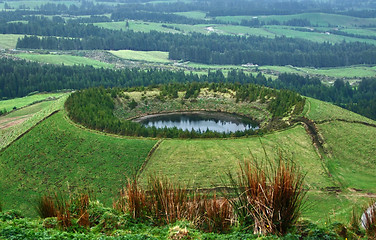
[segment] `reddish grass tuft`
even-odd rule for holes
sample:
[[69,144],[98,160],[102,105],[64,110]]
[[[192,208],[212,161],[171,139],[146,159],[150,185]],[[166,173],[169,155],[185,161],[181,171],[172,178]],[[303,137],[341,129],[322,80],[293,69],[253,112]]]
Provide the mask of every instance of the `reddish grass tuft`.
[[57,210],[55,207],[55,205],[54,198],[50,196],[42,196],[37,202],[36,206],[36,210],[38,214],[41,218],[56,217],[57,215]]
[[270,164],[269,168],[262,168],[256,165],[252,166],[249,162],[245,162],[240,168],[237,180],[229,174],[232,187],[234,190],[235,198],[227,194],[227,199],[232,206],[236,216],[242,225],[248,227],[253,227],[254,233],[261,234],[265,234],[269,233],[282,235],[286,233],[288,229],[295,224],[300,214],[306,192],[303,188],[303,183],[304,177],[294,163],[280,156],[275,164]]
[[146,201],[146,195],[145,191],[140,188],[136,179],[134,180],[128,180],[127,186],[120,190],[119,195],[119,197],[117,201],[113,203],[113,208],[125,213],[129,212],[134,219],[142,218],[146,216],[145,215],[147,211],[148,205]]

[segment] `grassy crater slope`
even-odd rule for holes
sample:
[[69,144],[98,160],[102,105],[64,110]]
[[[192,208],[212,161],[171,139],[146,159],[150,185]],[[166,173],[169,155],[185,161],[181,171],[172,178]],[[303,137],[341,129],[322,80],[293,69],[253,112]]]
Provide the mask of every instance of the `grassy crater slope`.
[[308,98],[303,115],[313,120],[320,136],[324,138],[323,148],[325,152],[321,158],[317,153],[320,149],[316,150],[312,144],[312,140],[303,127],[298,124],[294,127],[261,136],[238,139],[218,140],[193,140],[185,141],[172,139],[163,141],[155,152],[141,175],[141,182],[145,182],[148,175],[156,173],[164,174],[181,182],[188,182],[197,187],[205,188],[215,186],[222,186],[226,170],[234,172],[237,168],[239,163],[246,159],[261,161],[265,158],[265,153],[271,160],[277,153],[279,148],[291,156],[306,174],[306,183],[309,188],[310,208],[306,211],[305,216],[316,221],[324,222],[331,218],[342,221],[347,221],[353,206],[359,206],[361,202],[366,202],[368,198],[376,196],[375,172],[376,150],[374,146],[376,139],[376,127],[364,124],[375,124],[375,122],[356,114],[322,101]]
[[63,191],[72,191],[78,187],[85,187],[93,190],[97,198],[108,205],[112,204],[112,199],[125,182],[126,178],[135,173],[143,163],[150,150],[156,142],[155,140],[143,139],[127,139],[91,132],[77,127],[65,118],[63,112],[58,112],[35,127],[28,133],[0,153],[0,190],[5,208],[19,209],[30,215],[35,214],[31,206],[35,203],[36,198],[48,190],[59,189]]
[[[176,139],[164,139],[151,157],[146,158],[157,139],[122,137],[100,133],[79,127],[67,119],[64,111],[60,111],[37,125],[21,138],[0,152],[0,189],[5,209],[15,208],[23,210],[29,215],[35,214],[31,207],[38,195],[52,188],[57,188],[73,190],[80,186],[93,189],[98,199],[107,205],[111,205],[112,199],[127,177],[140,168],[147,158],[147,163],[140,173],[140,181],[144,184],[150,174],[160,173],[193,187],[208,188],[222,186],[226,171],[236,172],[239,163],[246,159],[256,160],[260,162],[265,160],[265,154],[272,160],[278,153],[278,149],[283,149],[286,155],[290,155],[306,174],[306,185],[309,190],[309,208],[305,210],[304,217],[322,223],[329,219],[347,222],[353,206],[358,206],[376,196],[375,172],[376,150],[374,146],[376,134],[375,122],[327,103],[308,98],[302,115],[313,120],[319,134],[324,140],[321,150],[313,146],[311,137],[300,123],[283,130],[262,135],[235,139],[192,139],[188,140]],[[151,93],[128,93],[134,99],[142,106],[141,99]],[[318,153],[322,153],[322,159]]]

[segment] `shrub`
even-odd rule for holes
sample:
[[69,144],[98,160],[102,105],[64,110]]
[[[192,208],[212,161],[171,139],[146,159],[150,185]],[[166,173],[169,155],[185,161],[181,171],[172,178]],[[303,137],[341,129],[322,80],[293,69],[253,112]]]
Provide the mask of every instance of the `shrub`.
[[46,196],[41,196],[39,200],[37,202],[36,207],[35,207],[38,214],[41,218],[57,217],[57,210],[55,207],[54,199],[52,196],[48,196],[48,195]]
[[210,232],[216,232],[220,233],[227,232],[230,228],[232,224],[233,220],[233,213],[232,208],[227,199],[217,199],[215,193],[213,199],[208,199],[205,197],[203,201],[204,208],[203,209],[202,216],[203,222],[199,226],[199,228],[205,231]]
[[79,226],[86,227],[90,226],[89,214],[88,209],[90,201],[89,194],[85,193],[80,193],[74,194],[69,198],[55,192],[53,196],[49,195],[42,196],[38,201],[36,205],[36,209],[38,214],[41,218],[45,218],[56,217],[57,222],[58,226],[65,230],[73,226],[72,219],[74,218],[78,220],[74,224]]
[[149,179],[149,184],[148,201],[150,205],[151,210],[154,216],[156,221],[160,223],[164,223],[168,224],[180,219],[188,218],[187,214],[188,210],[188,193],[187,189],[182,187],[178,184],[172,184],[167,177],[161,177],[151,176]]
[[179,220],[190,220],[199,228],[205,231],[223,232],[228,231],[232,223],[233,215],[229,202],[225,199],[217,199],[215,195],[213,199],[209,199],[207,195],[203,194],[199,194],[195,192],[191,193],[184,187],[173,183],[165,176],[160,177],[154,176],[150,176],[147,191],[143,190],[138,184],[136,180],[128,180],[126,187],[121,190],[119,199],[113,204],[114,208],[130,215],[134,219],[151,219],[156,224],[168,224],[173,223]]
[[133,181],[128,179],[127,186],[120,190],[119,197],[117,201],[113,203],[113,208],[125,213],[129,213],[134,219],[143,218],[145,217],[147,211],[151,212],[150,211],[150,207],[146,200],[146,195],[145,191],[141,189],[138,185],[136,178],[135,177]]
[[254,233],[263,234],[269,233],[282,235],[286,233],[288,229],[295,224],[300,214],[306,192],[303,188],[304,175],[302,175],[296,165],[289,159],[283,157],[281,153],[275,164],[269,162],[269,167],[262,167],[255,164],[252,166],[248,160],[240,168],[237,180],[229,173],[230,182],[233,190],[232,196],[226,193],[228,200],[232,206],[236,216],[241,224],[247,227],[253,227]]
[[6,210],[8,211],[1,212],[0,215],[0,220],[4,221],[18,219],[24,218],[24,217],[20,211],[18,210]]

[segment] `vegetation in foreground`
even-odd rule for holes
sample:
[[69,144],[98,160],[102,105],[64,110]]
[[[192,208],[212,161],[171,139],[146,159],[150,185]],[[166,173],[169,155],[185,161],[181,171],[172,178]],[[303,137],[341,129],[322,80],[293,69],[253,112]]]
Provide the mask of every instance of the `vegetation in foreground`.
[[82,191],[71,192],[69,196],[56,193],[42,195],[36,203],[36,208],[41,219],[33,220],[25,219],[18,211],[6,211],[0,214],[0,236],[5,239],[46,239],[51,237],[61,239],[69,238],[94,239],[244,239],[357,239],[366,235],[371,238],[375,232],[374,211],[367,215],[366,232],[362,231],[360,227],[360,220],[355,215],[348,225],[337,223],[321,228],[306,221],[298,221],[303,206],[305,202],[305,190],[303,186],[304,177],[293,162],[280,156],[276,161],[264,166],[256,166],[249,162],[245,162],[241,167],[237,177],[230,176],[232,186],[223,192],[225,198],[209,197],[206,193],[192,192],[181,186],[173,183],[164,177],[151,177],[146,190],[139,186],[136,179],[129,180],[113,204],[113,209],[106,208],[87,193]]
[[111,198],[120,187],[126,178],[138,171],[152,147],[158,141],[150,139],[125,139],[92,132],[81,129],[69,122],[64,116],[64,112],[58,112],[34,127],[30,132],[0,152],[0,160],[1,164],[0,173],[0,190],[5,209],[16,208],[21,210],[28,216],[33,216],[33,211],[24,200],[26,195],[28,199],[33,199],[39,194],[54,186],[68,191],[76,188],[81,185],[85,185],[98,195],[98,199],[105,204],[110,204]]

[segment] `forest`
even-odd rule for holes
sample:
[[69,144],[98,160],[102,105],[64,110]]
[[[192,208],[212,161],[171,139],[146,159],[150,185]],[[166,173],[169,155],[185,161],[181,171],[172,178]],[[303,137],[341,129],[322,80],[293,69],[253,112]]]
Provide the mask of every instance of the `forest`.
[[338,105],[373,119],[376,119],[376,112],[374,106],[376,99],[376,79],[364,79],[360,82],[358,87],[354,88],[342,80],[336,80],[332,87],[324,84],[317,78],[306,77],[294,74],[282,74],[275,80],[267,78],[260,73],[257,76],[246,74],[242,71],[232,70],[226,76],[220,71],[209,71],[207,75],[186,74],[182,71],[175,72],[171,71],[154,69],[145,70],[139,69],[128,69],[114,70],[101,68],[97,69],[89,66],[76,66],[70,67],[66,66],[44,65],[23,61],[17,61],[4,58],[0,60],[0,98],[5,99],[25,96],[30,93],[37,91],[41,92],[50,91],[55,91],[63,89],[82,89],[92,87],[126,87],[151,86],[160,84],[173,83],[205,82],[212,83],[236,83],[243,84],[252,83],[278,89],[288,89],[297,92],[302,95],[307,96],[334,103]]
[[[9,23],[0,27],[0,32],[4,33],[38,35],[42,35],[46,37],[25,36],[17,41],[17,48],[60,50],[93,50],[97,49],[112,50],[126,49],[146,51],[169,51],[169,58],[173,60],[181,60],[209,64],[232,64],[236,65],[250,63],[261,65],[283,65],[325,67],[345,66],[359,64],[376,64],[376,46],[369,44],[357,42],[351,43],[344,42],[337,44],[325,43],[317,43],[297,38],[277,37],[272,39],[258,36],[232,36],[213,34],[209,36],[195,32],[190,35],[166,33],[154,31],[148,33],[142,32],[106,30],[89,24],[84,26],[78,23],[65,24],[44,19],[31,21],[27,24],[21,23]],[[49,23],[47,27],[43,24]]]

